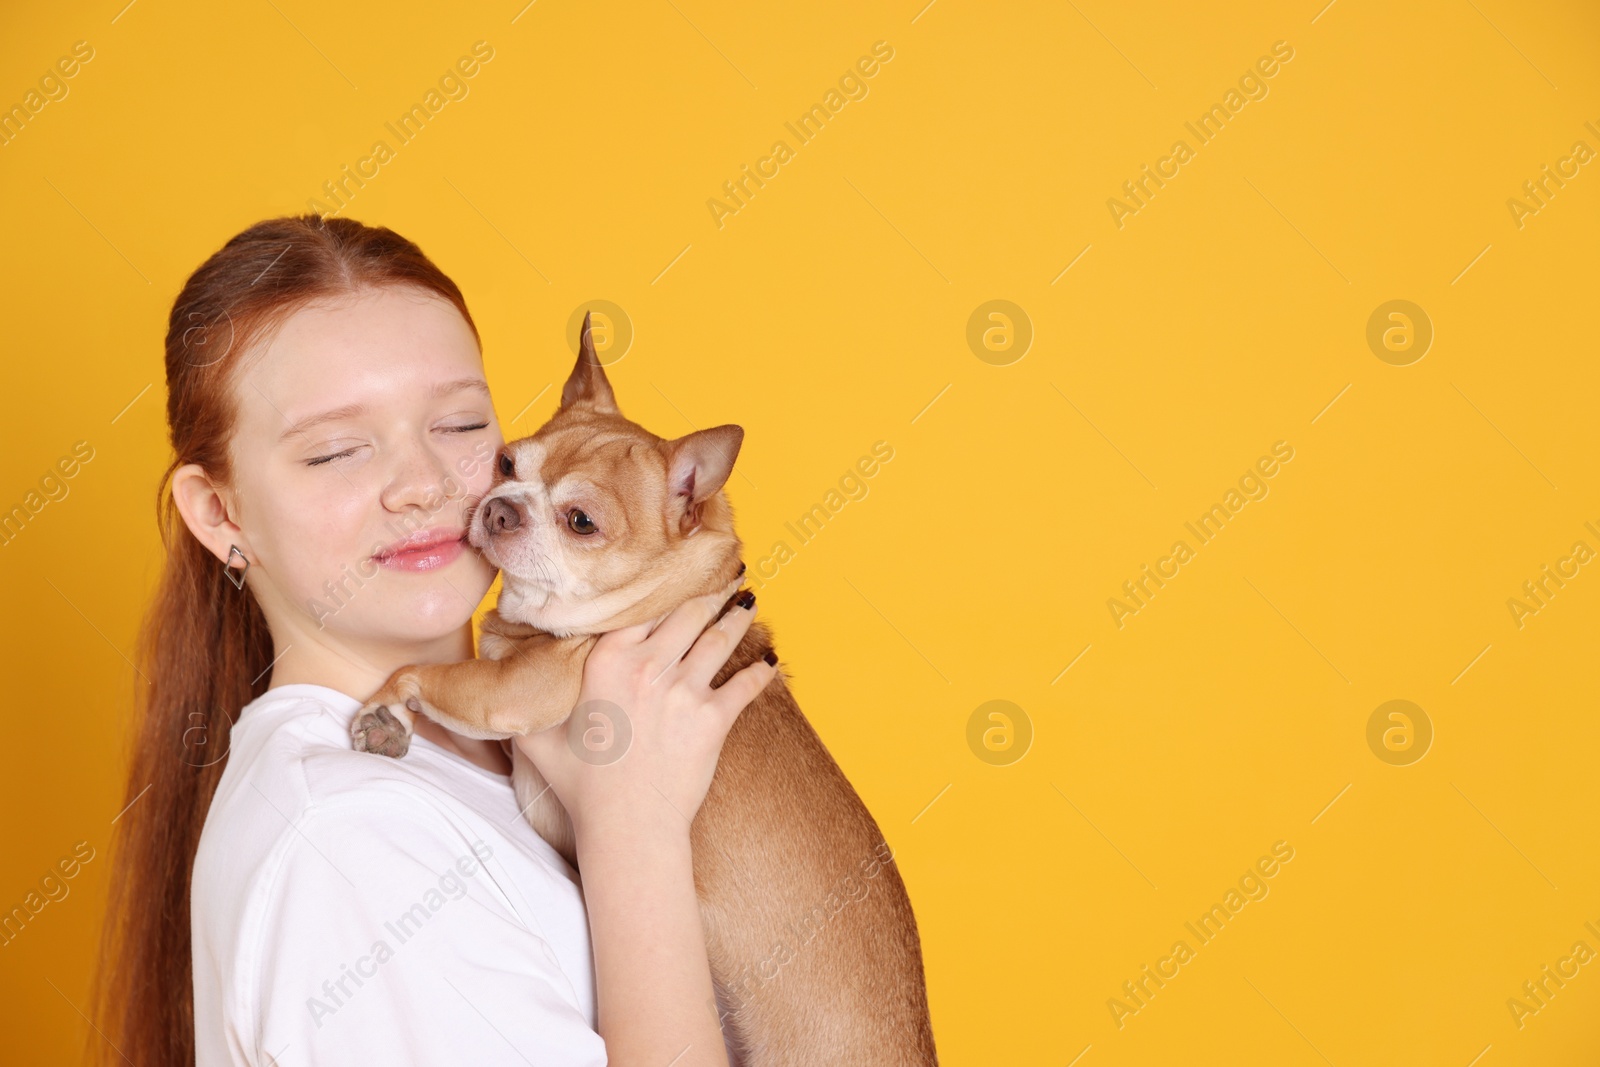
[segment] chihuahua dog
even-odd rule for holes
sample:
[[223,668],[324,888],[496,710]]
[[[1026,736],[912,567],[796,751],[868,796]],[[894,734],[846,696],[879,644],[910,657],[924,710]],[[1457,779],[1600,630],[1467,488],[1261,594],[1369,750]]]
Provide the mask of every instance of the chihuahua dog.
[[[483,621],[479,660],[402,668],[358,711],[351,728],[355,749],[399,757],[408,749],[415,713],[473,738],[506,738],[558,726],[574,712],[587,653],[602,632],[658,618],[692,597],[734,588],[744,569],[730,505],[722,491],[744,438],[741,427],[725,424],[668,441],[623,417],[593,345],[586,314],[577,359],[554,417],[532,436],[508,443],[497,456],[494,480],[469,517],[468,538],[503,574],[502,593]],[[919,935],[907,893],[879,827],[801,711],[780,673],[738,717],[726,739],[712,783],[691,827],[694,877],[728,1044],[745,1067],[879,1066],[926,1067],[937,1062],[927,1003]],[[573,824],[531,761],[512,745],[515,794],[531,825],[576,867]],[[715,678],[714,686],[769,651],[772,635],[760,621],[754,623]]]

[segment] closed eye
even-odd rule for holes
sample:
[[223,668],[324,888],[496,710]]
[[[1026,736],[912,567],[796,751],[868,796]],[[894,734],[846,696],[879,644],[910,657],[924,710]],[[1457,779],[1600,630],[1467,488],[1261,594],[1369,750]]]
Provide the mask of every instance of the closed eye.
[[358,450],[360,446],[355,446],[351,448],[338,453],[332,454],[307,461],[306,466],[315,466],[324,464],[337,459],[348,457]]
[[[348,457],[358,450],[360,446],[355,446],[346,450],[307,461],[306,466],[313,466],[322,465],[335,460]],[[487,428],[490,423],[486,422],[462,426],[444,427],[439,428],[441,432],[452,433],[461,433],[475,431]]]

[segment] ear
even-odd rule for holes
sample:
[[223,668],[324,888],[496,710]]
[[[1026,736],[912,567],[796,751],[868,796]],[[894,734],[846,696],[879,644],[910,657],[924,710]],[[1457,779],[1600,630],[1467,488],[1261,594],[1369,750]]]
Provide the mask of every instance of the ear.
[[680,533],[687,537],[699,526],[704,503],[726,483],[742,443],[743,429],[736,425],[723,425],[694,433],[670,442],[668,456],[668,476],[669,506],[683,508],[679,523]]
[[594,349],[591,334],[591,314],[586,312],[581,329],[579,353],[575,367],[563,388],[559,410],[582,406],[599,413],[620,414],[610,385]]
[[230,520],[231,501],[228,494],[214,485],[202,467],[191,462],[174,470],[170,487],[174,504],[181,518],[195,538],[225,566],[229,565],[230,547],[236,544],[249,560],[255,559],[254,551],[242,529]]

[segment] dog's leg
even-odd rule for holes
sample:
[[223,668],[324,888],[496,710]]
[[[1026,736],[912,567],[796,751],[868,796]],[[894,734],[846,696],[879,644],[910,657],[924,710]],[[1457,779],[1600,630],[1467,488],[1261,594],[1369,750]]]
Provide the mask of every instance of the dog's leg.
[[542,632],[513,640],[516,647],[497,659],[476,659],[453,663],[416,665],[398,669],[352,718],[351,731],[354,749],[401,758],[408,749],[415,715],[420,713],[458,733],[472,737],[496,739],[537,732],[564,721],[578,701],[584,664],[598,634],[560,638]]

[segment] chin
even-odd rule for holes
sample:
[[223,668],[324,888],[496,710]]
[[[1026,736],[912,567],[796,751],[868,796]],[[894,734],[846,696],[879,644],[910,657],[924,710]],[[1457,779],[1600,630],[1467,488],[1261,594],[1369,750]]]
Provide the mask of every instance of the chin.
[[467,589],[458,582],[455,589],[441,583],[440,588],[378,604],[370,623],[374,632],[401,630],[403,636],[412,640],[429,640],[447,635],[469,623],[490,584],[486,581]]

